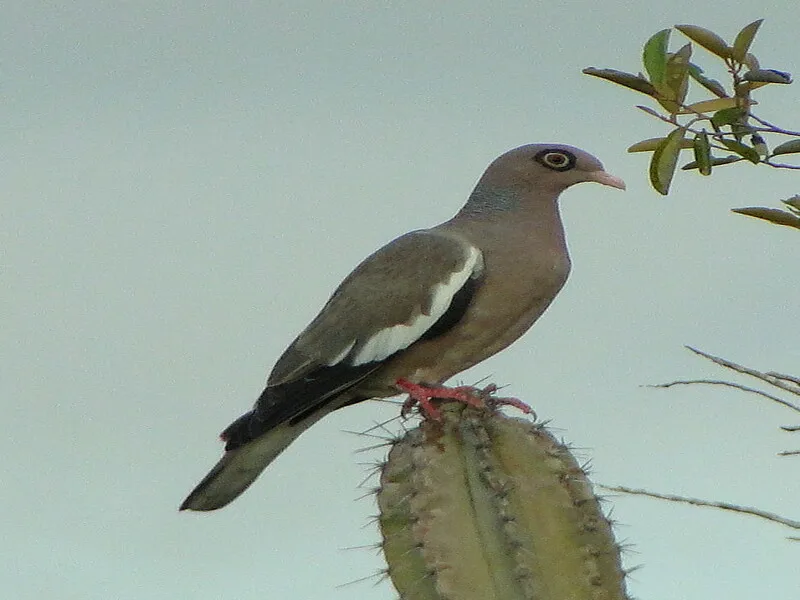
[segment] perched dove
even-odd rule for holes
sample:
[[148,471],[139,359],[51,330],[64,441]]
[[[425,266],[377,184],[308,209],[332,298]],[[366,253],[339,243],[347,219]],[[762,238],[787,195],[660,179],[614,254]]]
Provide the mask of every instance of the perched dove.
[[334,410],[370,398],[389,397],[405,392],[424,407],[430,398],[449,396],[442,385],[447,379],[497,353],[519,338],[543,313],[566,281],[571,266],[557,204],[559,194],[574,183],[595,182],[624,190],[624,181],[604,171],[598,159],[579,149],[561,144],[532,144],[513,149],[491,162],[464,206],[452,219],[434,227],[404,234],[368,257],[343,281],[311,324],[300,334],[277,361],[254,408],[234,422],[220,435],[226,444],[224,455],[184,501],[180,509],[207,511],[223,507],[239,496],[292,441],[318,420]]

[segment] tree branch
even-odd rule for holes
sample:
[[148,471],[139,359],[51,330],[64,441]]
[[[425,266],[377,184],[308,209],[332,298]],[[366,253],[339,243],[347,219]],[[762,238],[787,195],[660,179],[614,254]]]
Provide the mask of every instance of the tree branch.
[[787,169],[800,170],[800,165],[792,165],[784,163],[777,163],[773,162],[769,159],[762,159],[762,163],[774,168]]
[[758,117],[752,113],[748,111],[748,117],[753,119],[761,124],[769,130],[766,131],[773,133],[786,135],[800,137],[800,132],[796,131],[786,130],[779,127],[763,119]]
[[[740,373],[751,376],[795,395],[800,396],[800,387],[786,382],[784,377],[780,377],[767,373],[763,373],[716,356],[701,351],[690,346],[685,346],[691,351],[710,360],[715,363]],[[800,413],[800,407],[788,401],[780,402],[795,411]]]
[[697,380],[679,380],[666,383],[650,385],[647,387],[660,388],[668,388],[677,385],[702,384],[720,385],[733,388],[763,396],[786,407],[796,410],[800,410],[800,408],[788,401],[779,397],[767,393],[761,390],[736,383],[722,380],[715,380],[699,379]]
[[596,484],[601,488],[610,491],[634,495],[640,495],[665,500],[672,502],[688,504],[698,506],[711,507],[754,516],[786,526],[791,528],[800,530],[800,521],[793,520],[782,516],[752,507],[747,507],[724,502],[708,501],[699,499],[668,494],[662,494],[641,489],[631,488],[623,486],[609,486],[601,484]]
[[800,388],[800,378],[791,375],[779,373],[772,371],[766,373],[766,375],[791,382],[797,384],[799,390]]

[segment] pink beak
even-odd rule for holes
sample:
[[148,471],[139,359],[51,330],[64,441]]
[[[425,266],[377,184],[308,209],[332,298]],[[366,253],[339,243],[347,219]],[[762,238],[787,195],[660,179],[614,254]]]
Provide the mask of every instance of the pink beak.
[[601,170],[589,173],[587,179],[598,183],[619,189],[624,190],[626,189],[626,183],[620,178]]

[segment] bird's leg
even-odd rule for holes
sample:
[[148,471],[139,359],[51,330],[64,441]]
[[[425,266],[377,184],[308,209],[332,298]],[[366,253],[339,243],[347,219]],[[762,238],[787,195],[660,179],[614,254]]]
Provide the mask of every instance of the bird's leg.
[[486,405],[473,387],[465,386],[452,388],[447,386],[416,384],[402,378],[396,381],[395,386],[410,396],[404,403],[401,410],[401,415],[405,418],[414,405],[418,404],[423,415],[432,420],[441,420],[441,413],[430,401],[436,399],[449,399],[459,401],[471,406],[481,408]]

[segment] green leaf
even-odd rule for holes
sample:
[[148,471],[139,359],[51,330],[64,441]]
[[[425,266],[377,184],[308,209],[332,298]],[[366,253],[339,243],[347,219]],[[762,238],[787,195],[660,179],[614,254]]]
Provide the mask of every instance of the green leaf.
[[792,83],[792,78],[790,73],[780,71],[772,69],[759,69],[748,71],[742,78],[744,81],[770,83],[788,84]]
[[794,212],[800,213],[800,195],[796,195],[781,201],[785,204]]
[[688,71],[692,48],[691,44],[686,44],[676,52],[668,54],[664,84],[670,91],[669,98],[674,101],[674,105],[671,103],[669,107],[665,105],[672,115],[677,113],[684,101],[688,90],[688,82],[689,78]]
[[702,113],[713,111],[717,111],[718,112],[727,109],[736,108],[738,102],[736,98],[728,97],[702,101],[689,105],[686,110],[682,111],[681,114]]
[[754,38],[759,28],[763,21],[763,19],[759,19],[745,26],[736,36],[731,54],[732,58],[739,62],[743,62],[748,52]]
[[[739,122],[731,125],[731,133],[735,136],[736,141],[741,142],[744,137],[751,134],[755,132],[754,128],[745,122]],[[753,149],[757,152],[758,153],[757,149]]]
[[[664,137],[659,137],[657,138],[650,138],[636,143],[630,146],[627,150],[627,152],[631,153],[655,151],[658,147],[666,138]],[[693,147],[692,141],[684,139],[681,146],[682,149],[688,149]]]
[[649,172],[651,183],[655,190],[663,195],[667,195],[677,164],[679,154],[686,130],[678,128],[670,133],[655,150],[650,163]]
[[722,38],[709,30],[698,26],[690,25],[676,25],[675,28],[694,41],[719,57],[725,59],[730,57],[732,50]]
[[699,66],[689,62],[689,75],[704,87],[719,97],[727,97],[727,93],[724,87],[716,80],[708,78],[703,75],[703,70]]
[[653,97],[658,96],[654,87],[649,81],[642,77],[621,71],[610,69],[598,69],[593,67],[589,67],[581,71],[585,74],[601,78]]
[[657,87],[665,82],[666,73],[668,44],[670,33],[670,29],[665,29],[655,34],[645,43],[643,51],[643,63],[652,83]]
[[676,114],[680,110],[680,106],[677,102],[677,97],[675,92],[670,88],[664,85],[661,85],[656,98],[658,102],[666,111],[672,115]]
[[760,64],[756,56],[750,53],[747,53],[743,60],[744,64],[751,70],[756,70],[760,69]]
[[746,98],[753,91],[771,84],[766,82],[755,82],[745,81],[736,85],[735,92],[737,97]]
[[800,229],[800,218],[790,213],[777,209],[762,207],[744,207],[746,208],[732,209],[732,212],[766,220],[775,224],[793,227]]
[[727,108],[719,110],[712,116],[711,121],[714,126],[718,128],[728,125],[732,125],[739,122],[745,114],[744,110],[735,106],[734,108]]
[[785,142],[779,145],[772,151],[771,156],[783,155],[784,154],[800,153],[800,139],[796,139]]
[[706,176],[710,175],[712,170],[710,141],[705,130],[700,134],[696,134],[693,141],[693,147],[694,155],[700,174]]
[[761,160],[758,151],[751,147],[736,141],[724,139],[720,141],[730,150],[748,160],[754,164],[758,164]]
[[[710,162],[712,166],[720,166],[737,162],[743,160],[740,156],[730,156],[724,157],[711,157]],[[700,168],[696,160],[688,163],[682,167],[682,170],[691,170]]]
[[636,105],[636,109],[637,108],[645,112],[650,115],[660,119],[661,115],[655,110],[649,107],[641,105]]

